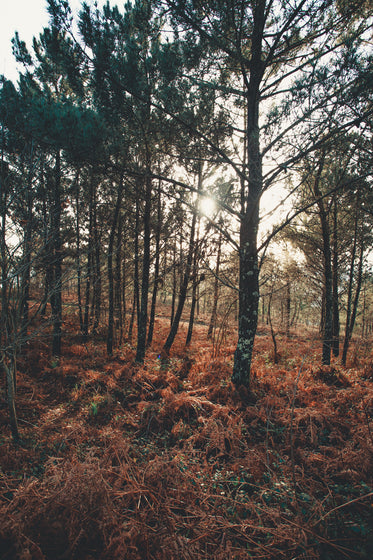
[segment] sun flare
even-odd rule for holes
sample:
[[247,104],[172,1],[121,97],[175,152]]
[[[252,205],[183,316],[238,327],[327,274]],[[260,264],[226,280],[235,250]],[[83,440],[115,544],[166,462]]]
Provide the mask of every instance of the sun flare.
[[216,210],[216,206],[215,202],[212,198],[208,197],[203,197],[200,201],[200,212],[204,215],[210,217]]

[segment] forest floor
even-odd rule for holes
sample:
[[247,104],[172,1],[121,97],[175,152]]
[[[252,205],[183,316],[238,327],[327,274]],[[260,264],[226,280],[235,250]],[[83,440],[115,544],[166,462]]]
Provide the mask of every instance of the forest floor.
[[160,360],[159,351],[169,328],[165,319],[157,318],[156,337],[142,366],[134,363],[135,348],[126,342],[111,359],[106,358],[104,340],[82,343],[76,336],[65,337],[63,356],[58,364],[52,359],[46,341],[31,340],[19,358],[17,408],[22,440],[17,446],[11,440],[3,381],[0,390],[0,559],[46,560],[124,560],[342,559],[373,558],[373,355],[370,341],[354,340],[347,369],[336,360],[331,367],[320,367],[321,344],[317,336],[303,329],[288,338],[278,333],[278,364],[274,363],[270,333],[262,326],[256,337],[252,392],[242,399],[230,382],[235,344],[234,330],[214,345],[207,338],[207,326],[197,323],[191,348],[184,350],[185,331],[181,329],[168,362]]

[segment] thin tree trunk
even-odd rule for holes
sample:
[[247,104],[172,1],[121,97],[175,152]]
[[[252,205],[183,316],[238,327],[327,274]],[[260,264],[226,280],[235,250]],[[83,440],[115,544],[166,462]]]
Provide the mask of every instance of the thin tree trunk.
[[173,267],[172,269],[173,273],[172,277],[173,281],[172,286],[172,292],[171,311],[170,324],[172,325],[174,318],[175,311],[176,297],[177,276],[176,273],[176,238],[174,238],[173,251]]
[[192,275],[193,280],[192,291],[192,297],[190,314],[188,330],[186,340],[186,346],[189,346],[192,338],[194,322],[196,306],[197,302],[197,290],[199,281],[198,276],[199,245],[199,219],[198,217],[197,233],[197,237],[194,250],[193,262]]
[[147,344],[149,347],[152,342],[154,329],[155,317],[156,305],[159,282],[160,254],[160,247],[161,225],[161,184],[160,180],[158,184],[157,201],[157,225],[156,229],[155,250],[154,278],[154,283],[152,297],[150,317],[148,332]]
[[93,245],[93,189],[94,191],[93,182],[93,170],[92,175],[90,180],[89,197],[89,214],[88,237],[88,246],[87,263],[86,278],[85,301],[85,306],[83,324],[83,336],[84,340],[87,340],[89,329],[90,292],[91,292],[92,269]]
[[332,268],[332,279],[333,287],[332,291],[333,297],[333,355],[337,358],[339,355],[339,333],[340,329],[339,310],[339,305],[338,282],[339,278],[338,267],[338,239],[337,206],[337,200],[335,197],[333,205],[333,245]]
[[168,337],[163,347],[163,351],[168,355],[177,333],[180,321],[186,298],[188,285],[191,271],[194,248],[194,243],[197,214],[196,209],[193,213],[190,236],[188,254],[179,296],[177,308],[175,314]]
[[136,206],[135,223],[134,253],[134,269],[133,292],[133,300],[131,317],[130,322],[128,335],[130,342],[132,339],[134,322],[135,314],[138,321],[139,311],[139,269],[138,265],[139,257],[139,204],[138,195],[136,195],[135,208]]
[[332,270],[330,235],[329,225],[323,199],[320,189],[320,181],[325,159],[325,152],[323,152],[319,163],[317,172],[313,186],[313,191],[317,201],[322,232],[324,267],[324,287],[325,293],[324,320],[323,337],[322,364],[326,365],[330,364],[333,335],[333,293]]
[[118,322],[119,332],[118,344],[120,345],[122,341],[123,333],[123,326],[122,303],[122,285],[121,270],[122,248],[122,229],[123,225],[122,216],[120,216],[118,222],[117,242],[116,246],[115,263],[115,288],[114,292],[115,312],[115,320]]
[[16,392],[15,384],[16,372],[16,351],[13,347],[12,351],[12,355],[7,359],[3,356],[2,362],[6,372],[7,388],[7,395],[9,415],[10,424],[12,435],[15,442],[19,441],[20,436],[17,418],[15,402]]
[[94,225],[93,229],[94,233],[94,284],[93,288],[94,306],[94,322],[92,332],[96,335],[100,323],[101,315],[102,292],[101,258],[100,240],[99,235],[99,230],[97,222],[97,207],[96,194],[95,192],[94,210],[94,214],[93,219]]
[[83,315],[82,308],[81,285],[81,260],[80,233],[80,194],[79,181],[77,181],[75,203],[76,201],[76,251],[77,281],[77,289],[78,309],[79,317],[80,331],[83,332]]
[[287,277],[286,282],[286,297],[285,314],[286,322],[285,326],[286,330],[286,335],[288,339],[290,337],[291,309],[291,290],[290,279],[291,278]]
[[23,253],[22,261],[21,282],[21,301],[20,310],[22,318],[21,320],[20,339],[21,344],[25,342],[27,337],[28,324],[29,320],[29,308],[30,286],[31,262],[31,254],[32,248],[31,244],[33,224],[32,221],[32,202],[33,198],[32,193],[33,169],[32,158],[32,154],[31,154],[28,173],[28,180],[26,198],[27,209],[26,220],[26,224],[24,228]]
[[53,195],[51,213],[51,219],[52,241],[53,246],[52,257],[53,284],[51,286],[50,303],[51,301],[53,328],[52,351],[53,356],[59,358],[61,354],[62,328],[62,253],[61,230],[61,156],[58,150],[56,154],[53,187]]
[[[354,300],[352,303],[352,288],[354,273],[354,264],[356,252],[356,244],[354,241],[354,246],[353,255],[351,261],[350,276],[349,281],[346,320],[345,332],[342,355],[342,365],[346,366],[347,354],[353,331],[355,323],[359,298],[362,281],[363,259],[364,251],[363,246],[363,242],[361,242],[360,253],[358,265],[356,287]],[[356,218],[355,235],[357,235],[357,216]]]
[[217,311],[218,302],[219,296],[219,279],[221,256],[222,238],[222,234],[220,231],[219,234],[217,251],[217,255],[215,271],[214,285],[213,304],[210,320],[208,332],[208,337],[211,337],[216,325]]
[[150,176],[150,170],[151,168],[149,155],[147,155],[147,175],[145,179],[145,195],[144,216],[143,220],[144,224],[143,253],[142,268],[141,300],[138,323],[136,362],[142,363],[144,361],[146,349],[146,341],[148,310],[149,283],[150,269],[150,257],[151,225],[151,206],[152,184],[152,180]]
[[115,235],[122,201],[123,183],[123,176],[122,174],[118,187],[117,196],[110,233],[109,240],[107,261],[108,271],[108,322],[107,345],[107,353],[110,357],[113,352],[114,324],[114,289],[113,266],[113,255]]

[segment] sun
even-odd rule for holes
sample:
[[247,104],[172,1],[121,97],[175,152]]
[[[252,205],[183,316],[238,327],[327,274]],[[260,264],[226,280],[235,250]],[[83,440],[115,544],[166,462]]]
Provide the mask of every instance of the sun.
[[210,197],[202,197],[200,201],[200,213],[206,216],[211,217],[212,215],[216,210],[216,204],[214,200]]

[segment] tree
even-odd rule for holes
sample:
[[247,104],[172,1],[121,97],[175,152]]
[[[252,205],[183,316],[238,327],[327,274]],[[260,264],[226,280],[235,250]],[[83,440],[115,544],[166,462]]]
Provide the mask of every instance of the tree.
[[[336,11],[334,3],[329,0],[299,0],[293,3],[262,0],[252,1],[207,2],[201,5],[191,1],[168,0],[160,5],[166,5],[173,17],[175,32],[185,31],[185,38],[207,53],[208,72],[203,79],[219,91],[228,90],[245,108],[244,132],[246,152],[245,165],[243,170],[210,140],[215,149],[233,168],[241,179],[240,239],[239,322],[239,338],[234,360],[233,383],[250,387],[250,370],[253,346],[257,325],[259,295],[257,238],[259,222],[259,204],[262,193],[271,186],[304,155],[320,148],[325,138],[297,143],[297,150],[287,151],[289,136],[299,134],[303,126],[313,121],[313,116],[322,104],[333,102],[338,95],[336,82],[332,93],[308,105],[304,102],[311,88],[316,88],[325,70],[321,64],[323,59],[329,59],[334,51],[341,50],[348,42],[351,46],[365,25],[350,27],[346,33],[347,22],[344,15]],[[288,96],[286,110],[282,111],[274,105],[264,126],[260,122],[260,108],[275,103],[289,91],[289,84],[293,79],[299,95]],[[270,153],[276,155],[281,163],[263,176],[262,160]],[[244,85],[240,88],[232,79],[233,74]],[[340,127],[336,124],[330,134],[334,134]],[[265,139],[266,146],[260,146]]]

